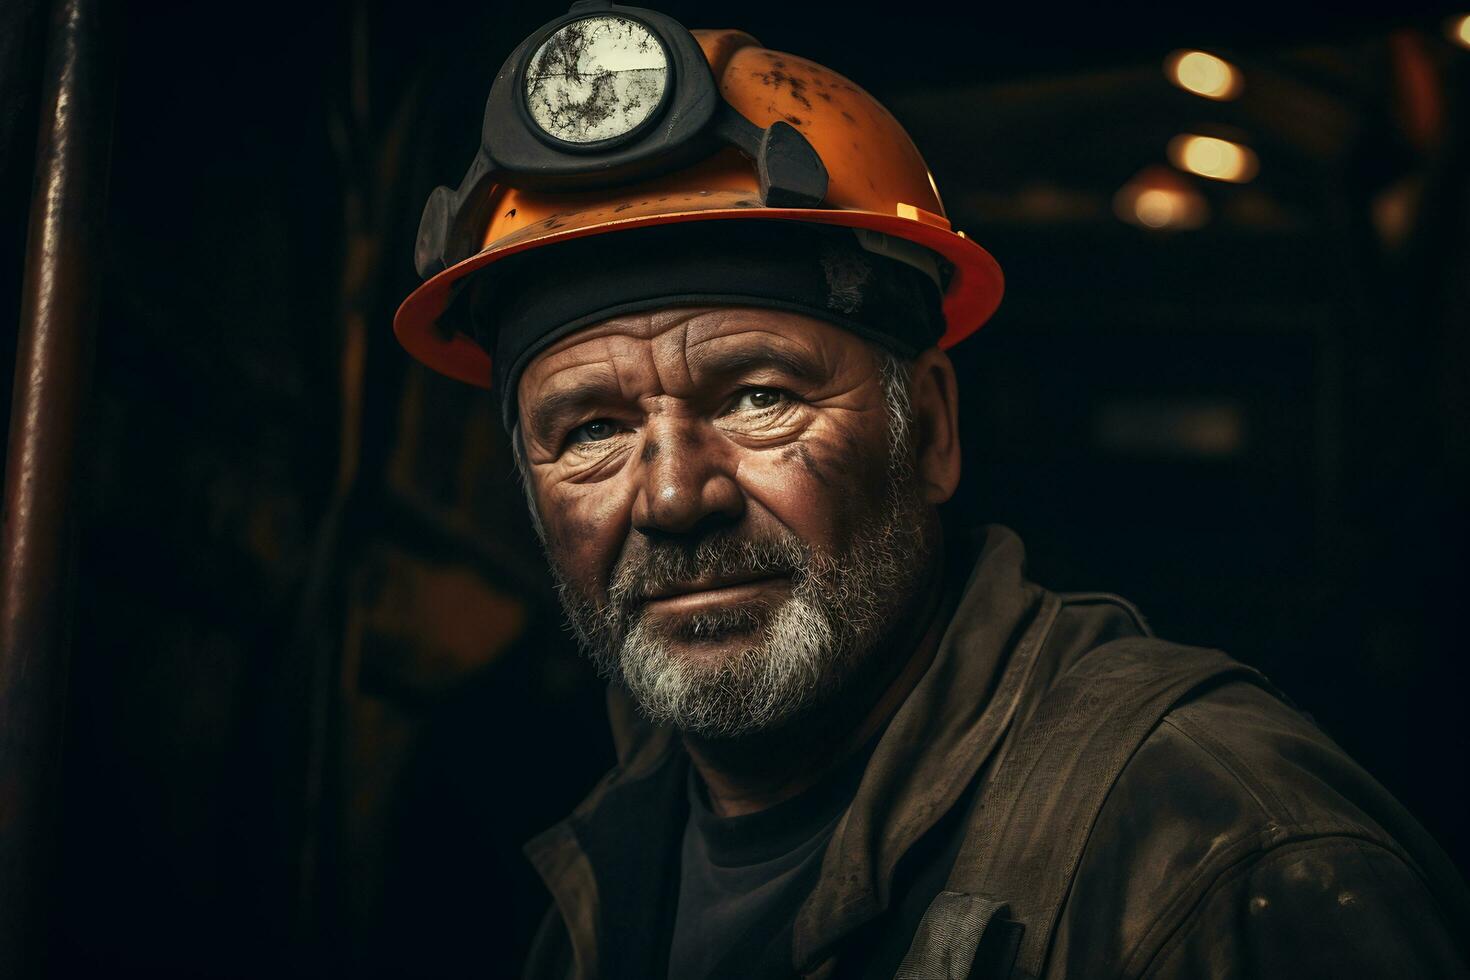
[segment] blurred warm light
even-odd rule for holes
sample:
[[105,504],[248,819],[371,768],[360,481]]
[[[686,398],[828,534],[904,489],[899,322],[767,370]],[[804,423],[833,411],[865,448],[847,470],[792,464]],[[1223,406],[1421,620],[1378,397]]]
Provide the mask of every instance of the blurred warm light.
[[1255,153],[1247,147],[1224,139],[1200,135],[1184,134],[1171,141],[1168,148],[1169,159],[1176,167],[1206,178],[1235,183],[1249,181],[1258,172],[1258,162]]
[[1449,33],[1450,39],[1463,47],[1470,48],[1470,14],[1465,14],[1454,19],[1450,24]]
[[1178,86],[1197,95],[1216,100],[1229,100],[1239,95],[1242,87],[1241,73],[1227,61],[1202,51],[1175,51],[1166,59],[1165,68],[1170,79]]
[[1162,228],[1177,223],[1187,210],[1187,203],[1185,196],[1176,191],[1156,188],[1151,188],[1140,193],[1134,201],[1134,213],[1141,224],[1153,228]]
[[1122,188],[1115,197],[1114,204],[1115,211],[1122,220],[1150,229],[1159,230],[1183,230],[1201,227],[1208,218],[1209,209],[1203,197],[1183,179],[1162,167],[1152,167],[1140,174]]
[[1102,402],[1095,411],[1092,422],[1094,444],[1107,452],[1125,455],[1179,457],[1226,458],[1239,455],[1246,443],[1246,415],[1243,406],[1233,400],[1202,398],[1132,398],[1125,396]]
[[1407,241],[1423,198],[1423,180],[1416,175],[1408,175],[1390,184],[1371,199],[1370,214],[1374,227],[1383,243],[1390,249],[1399,248]]

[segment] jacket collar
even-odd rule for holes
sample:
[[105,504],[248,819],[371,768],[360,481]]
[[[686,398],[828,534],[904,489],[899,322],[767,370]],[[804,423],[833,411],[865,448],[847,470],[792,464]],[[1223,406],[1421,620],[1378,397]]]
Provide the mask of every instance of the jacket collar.
[[[956,804],[1009,727],[1058,607],[1056,599],[1024,580],[1024,549],[1018,537],[1005,528],[985,528],[980,554],[931,665],[881,736],[851,806],[835,828],[817,885],[798,914],[793,933],[794,965],[805,972],[827,957],[841,939],[888,908],[892,878],[901,857]],[[687,761],[672,732],[645,724],[616,689],[609,693],[609,714],[620,762],[567,820],[532,840],[525,851],[551,891],[568,931],[579,978],[605,975],[599,963],[619,963],[619,974],[636,959],[657,974],[658,950],[627,947],[631,928],[649,942],[660,942],[667,932],[651,919],[669,908],[684,808],[680,787]],[[621,849],[609,845],[622,832]]]
[[[618,976],[639,977],[666,975],[667,940],[675,907],[679,845],[687,812],[685,786],[687,759],[671,732],[636,723],[615,737],[620,760],[567,819],[527,842],[524,852],[546,885],[563,920],[572,949],[573,977],[587,979]],[[624,698],[609,694],[609,714],[615,726],[634,719]]]
[[888,908],[894,872],[902,856],[958,802],[1011,723],[1037,652],[1056,614],[1057,602],[1024,579],[1024,549],[1018,537],[1005,528],[987,527],[981,552],[931,666],[895,715],[876,748],[854,800],[834,831],[817,885],[798,914],[793,936],[795,965],[805,972],[820,962],[843,937]]

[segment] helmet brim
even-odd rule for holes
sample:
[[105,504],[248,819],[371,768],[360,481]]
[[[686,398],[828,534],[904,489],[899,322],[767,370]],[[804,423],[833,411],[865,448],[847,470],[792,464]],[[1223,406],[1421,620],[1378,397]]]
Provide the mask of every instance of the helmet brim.
[[912,208],[913,216],[846,209],[763,208],[748,192],[727,190],[672,194],[656,199],[562,212],[510,235],[428,279],[404,300],[394,317],[394,331],[401,345],[417,360],[439,373],[478,387],[491,388],[491,355],[468,335],[443,329],[438,323],[453,296],[454,284],[475,272],[512,255],[574,239],[658,225],[715,220],[779,220],[868,229],[899,237],[932,250],[949,264],[951,272],[942,303],[946,327],[938,346],[948,349],[979,329],[998,308],[1004,289],[1004,278],[998,262],[976,242],[950,229],[944,218]]

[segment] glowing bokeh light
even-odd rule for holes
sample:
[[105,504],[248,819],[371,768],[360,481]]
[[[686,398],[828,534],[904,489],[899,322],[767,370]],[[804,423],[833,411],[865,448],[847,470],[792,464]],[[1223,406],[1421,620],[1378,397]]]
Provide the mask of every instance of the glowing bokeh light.
[[1247,182],[1257,174],[1259,166],[1255,153],[1247,147],[1228,140],[1208,136],[1184,134],[1171,141],[1168,148],[1169,159],[1176,167],[1206,178],[1235,183]]
[[1152,188],[1143,191],[1135,198],[1133,206],[1135,216],[1141,224],[1151,228],[1162,228],[1177,223],[1186,210],[1186,205],[1180,192],[1158,188]]
[[1448,33],[1451,40],[1462,47],[1470,48],[1470,13],[1454,18],[1450,25]]
[[1152,230],[1182,230],[1198,228],[1208,222],[1209,208],[1203,197],[1180,176],[1162,167],[1150,167],[1122,187],[1115,197],[1114,208],[1119,218],[1127,222]]
[[1243,86],[1241,73],[1227,61],[1202,51],[1190,50],[1173,52],[1166,60],[1165,67],[1170,80],[1183,89],[1206,98],[1223,101],[1238,97]]

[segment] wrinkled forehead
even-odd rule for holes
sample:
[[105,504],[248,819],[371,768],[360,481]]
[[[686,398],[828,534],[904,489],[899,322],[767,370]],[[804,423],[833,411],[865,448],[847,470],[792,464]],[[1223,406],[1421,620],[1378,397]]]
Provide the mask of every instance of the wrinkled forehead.
[[581,348],[605,338],[622,338],[633,341],[651,342],[676,330],[685,336],[702,338],[715,335],[729,326],[737,317],[748,322],[770,319],[772,312],[755,308],[744,309],[715,306],[675,306],[660,309],[612,317],[581,329],[551,345],[528,365],[527,372],[535,370],[537,365],[555,360],[561,352]]
[[534,357],[520,378],[520,399],[533,398],[550,381],[562,374],[614,361],[661,363],[666,367],[678,362],[693,371],[717,355],[740,351],[769,356],[794,368],[802,361],[810,362],[805,370],[835,368],[840,361],[868,350],[867,342],[844,329],[804,314],[752,306],[724,306],[716,307],[676,307],[614,317],[575,332]]

